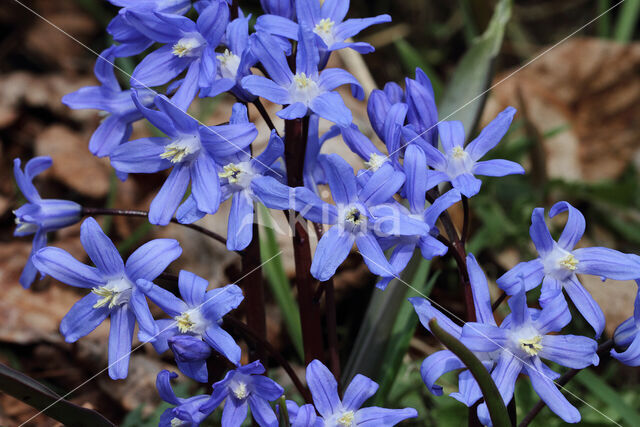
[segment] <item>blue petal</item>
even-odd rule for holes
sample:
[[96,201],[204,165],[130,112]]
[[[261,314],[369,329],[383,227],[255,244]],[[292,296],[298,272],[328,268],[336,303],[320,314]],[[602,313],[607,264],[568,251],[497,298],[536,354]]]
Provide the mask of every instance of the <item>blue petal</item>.
[[160,287],[149,281],[144,279],[138,279],[136,284],[148,298],[161,308],[163,311],[172,317],[177,317],[189,309],[189,306],[169,291]]
[[330,68],[324,70],[320,75],[319,79],[318,84],[320,88],[328,91],[332,90],[342,85],[347,84],[351,84],[355,85],[360,86],[359,82],[352,74],[345,70],[338,68]]
[[167,225],[170,221],[178,206],[183,198],[188,186],[190,178],[190,171],[188,166],[177,164],[173,169],[160,190],[150,205],[149,218],[149,222],[156,225]]
[[404,170],[407,176],[406,188],[407,196],[412,213],[423,212],[426,201],[425,197],[426,193],[426,178],[427,174],[426,157],[422,149],[415,145],[409,145],[405,152]]
[[248,34],[250,17],[238,17],[229,23],[226,28],[226,40],[232,52],[239,54],[247,48],[249,38]]
[[282,139],[275,130],[272,130],[267,146],[263,152],[252,160],[252,166],[259,171],[263,173],[278,159],[284,156],[284,143]]
[[384,164],[381,168],[376,171],[361,190],[358,196],[360,201],[368,206],[374,206],[378,204],[389,202],[397,191],[401,188],[405,181],[404,174],[395,170],[391,164]]
[[334,414],[341,408],[341,404],[337,389],[337,383],[332,373],[319,360],[314,360],[307,366],[306,375],[307,383],[312,395],[315,406],[317,410],[323,418],[327,418]]
[[[288,411],[290,418],[292,427],[315,427],[317,422],[321,426],[323,425],[322,421],[317,419],[315,408],[311,404],[307,404],[302,406],[294,413],[288,407]],[[288,403],[292,401],[287,401]]]
[[151,342],[154,348],[160,355],[169,349],[168,340],[172,337],[181,333],[177,329],[175,319],[161,319],[156,321],[156,323],[158,326],[159,332],[156,337],[155,341]]
[[450,394],[451,397],[459,401],[469,407],[471,407],[482,397],[482,393],[477,383],[469,370],[465,370],[458,375],[458,387],[459,391]]
[[155,41],[162,43],[171,43],[180,39],[184,31],[192,32],[196,32],[196,26],[194,22],[187,18],[182,16],[168,16],[165,14],[158,14],[139,11],[132,9],[126,9],[124,13],[126,21],[147,37]]
[[375,394],[378,388],[378,384],[365,376],[358,373],[352,380],[344,393],[344,396],[342,400],[342,404],[344,408],[355,412],[361,407],[363,403]]
[[338,221],[338,211],[336,207],[321,200],[315,193],[304,187],[296,187],[294,190],[294,206],[290,206],[298,212],[302,217],[318,224],[336,224]]
[[547,405],[552,411],[566,422],[571,423],[577,423],[581,419],[579,411],[567,401],[567,400],[552,381],[544,375],[538,365],[542,364],[539,359],[535,359],[534,366],[525,365],[525,368],[530,378],[533,387],[538,395]]
[[431,304],[427,299],[419,297],[413,297],[408,299],[413,306],[423,327],[430,331],[429,323],[431,319],[435,318],[437,321],[439,326],[450,334],[459,339],[461,335],[461,327],[454,323]]
[[270,78],[278,85],[288,88],[293,83],[293,75],[290,69],[284,52],[272,36],[265,33],[257,33],[250,38],[250,42],[251,50],[255,56],[264,67]]
[[273,401],[277,399],[283,395],[284,389],[277,383],[273,380],[265,376],[260,375],[252,376],[252,384],[254,392],[261,397],[269,401]]
[[558,332],[568,324],[571,320],[571,314],[563,294],[560,291],[552,298],[541,304],[543,306],[543,310],[539,312],[539,316],[535,319],[535,326],[540,334],[546,334],[550,332]]
[[108,351],[109,369],[108,368],[110,379],[123,379],[127,377],[131,346],[135,325],[135,318],[133,312],[124,306],[122,306],[111,312],[111,323],[109,337]]
[[383,130],[384,126],[384,121],[387,111],[391,108],[391,104],[386,95],[383,91],[376,89],[371,92],[367,106],[367,111],[371,125],[378,136],[381,140],[384,136]]
[[65,338],[65,342],[74,342],[87,335],[100,325],[107,317],[110,311],[108,307],[93,308],[93,306],[102,298],[94,293],[90,293],[75,303],[62,320],[60,326],[60,331]]
[[191,189],[199,211],[211,214],[215,213],[218,209],[220,204],[220,187],[218,174],[216,165],[211,157],[205,154],[198,157],[192,165],[192,169],[191,178],[192,182]]
[[629,280],[638,278],[640,270],[640,258],[632,257],[615,250],[601,247],[594,247],[590,248],[580,248],[572,251],[578,262],[576,273],[594,275],[617,280]]
[[299,23],[305,26],[310,28],[314,28],[321,18],[321,4],[312,0],[301,0],[295,2],[297,19]]
[[[284,37],[293,40],[297,40],[298,36],[298,24],[283,16],[278,16],[278,14],[271,14],[267,15],[258,16],[255,26],[255,30],[257,31]],[[276,0],[276,3],[285,3],[278,0]]]
[[409,418],[415,418],[418,416],[418,412],[414,408],[395,409],[391,409],[376,407],[370,407],[359,410],[355,415],[354,420],[359,427],[393,426],[398,423]]
[[259,425],[264,426],[278,426],[278,420],[271,405],[264,398],[257,396],[251,393],[248,399],[250,408],[251,408],[251,413],[254,419]]
[[529,322],[530,318],[529,310],[527,304],[526,290],[525,290],[523,282],[521,281],[520,290],[513,295],[511,297],[508,301],[508,304],[511,311],[511,320],[513,324],[517,327],[523,326]]
[[484,273],[478,264],[473,254],[468,254],[466,259],[468,272],[472,291],[475,310],[476,320],[481,323],[493,325],[496,325],[493,313],[490,294],[489,291],[488,282]]
[[258,134],[256,127],[253,123],[248,123],[244,124],[234,124],[215,126],[201,126],[199,130],[201,142],[211,156],[215,159],[220,159],[232,156],[240,152],[250,155],[250,151],[246,148],[254,141]]
[[[190,378],[200,383],[208,383],[208,373],[207,364],[206,360],[192,361],[189,362],[176,359],[176,364],[181,373]],[[206,347],[209,348],[209,346],[205,344]]]
[[170,372],[167,370],[161,370],[158,374],[156,380],[156,387],[159,395],[162,400],[176,406],[181,404],[183,399],[177,398],[170,384],[170,380],[178,377],[177,373]]
[[[522,369],[522,362],[511,353],[503,351],[491,375],[499,390],[505,404],[508,404],[512,399],[514,391],[516,379]],[[478,415],[481,422],[488,424],[489,416],[485,402],[478,407]]]
[[336,92],[326,92],[312,99],[310,106],[311,110],[323,118],[340,126],[345,127],[350,125],[353,119],[351,111],[346,107],[340,95]]
[[243,78],[241,82],[241,86],[252,94],[266,99],[276,104],[286,105],[285,104],[290,104],[291,96],[288,90],[284,87],[262,76],[252,75]]
[[180,245],[177,240],[171,239],[154,239],[141,246],[130,255],[126,262],[125,267],[128,276],[133,282],[139,279],[152,280],[159,276],[166,268],[170,264],[178,258],[182,252]]
[[346,15],[349,9],[350,4],[350,0],[326,0],[320,4],[322,4],[321,11],[321,16],[327,18],[336,23],[342,22]]
[[442,182],[449,181],[449,177],[445,173],[437,171],[428,170],[427,177],[427,181],[425,186],[428,190],[433,188]]
[[358,249],[369,269],[374,275],[387,276],[394,275],[393,267],[390,264],[386,258],[384,253],[373,234],[369,233],[364,233],[356,236],[356,244]]
[[319,54],[316,39],[316,35],[311,28],[301,25],[299,29],[298,41],[296,57],[296,73],[304,73],[308,76],[316,76],[318,72]]
[[138,339],[142,342],[147,342],[154,341],[157,334],[160,332],[149,309],[145,296],[140,289],[134,288],[131,295],[130,302],[130,306],[138,323],[139,327]]
[[448,248],[434,237],[430,235],[426,235],[421,237],[418,244],[420,248],[421,254],[425,259],[429,260],[436,256],[442,256],[447,253]]
[[374,17],[355,19],[349,19],[339,24],[335,29],[335,37],[340,40],[345,40],[356,35],[365,29],[373,25],[384,23],[391,22],[391,16],[385,14]]
[[408,106],[403,103],[399,103],[393,105],[389,110],[386,115],[383,129],[384,135],[383,139],[391,156],[397,156],[401,150],[400,142],[402,133],[403,126],[408,110]]
[[171,162],[160,157],[164,152],[167,138],[155,137],[145,138],[125,143],[117,147],[110,155],[111,164],[116,169],[122,172],[131,173],[154,173],[171,167]]
[[473,174],[480,175],[498,177],[515,174],[524,174],[525,172],[523,167],[518,163],[511,161],[499,159],[493,159],[495,160],[490,160],[478,162],[473,166]]
[[247,416],[248,403],[247,399],[240,401],[230,396],[226,399],[222,415],[221,425],[233,427],[240,427]]
[[357,194],[358,190],[352,167],[340,156],[332,153],[322,158],[321,163],[325,173],[332,195],[332,197],[337,205],[354,203],[357,199]]
[[467,322],[462,328],[462,333],[460,339],[464,345],[473,351],[486,352],[491,352],[505,347],[508,343],[508,332],[491,324],[485,324],[474,322]]
[[176,217],[179,223],[184,224],[191,224],[203,218],[207,213],[202,212],[197,209],[197,205],[193,196],[194,195],[189,195],[185,201],[179,207],[176,213]]
[[163,85],[179,75],[194,59],[187,56],[181,58],[172,53],[173,45],[166,45],[151,53],[144,58],[138,65],[132,73],[131,82],[132,86],[137,87],[151,87]]
[[165,95],[159,95],[155,97],[155,104],[161,112],[163,112],[170,120],[179,134],[195,134],[199,125],[198,121],[189,115],[172,101],[168,99]]
[[585,221],[584,217],[580,211],[567,202],[562,201],[553,205],[549,212],[549,217],[552,218],[563,212],[568,211],[568,218],[564,229],[558,241],[559,246],[566,250],[572,250],[584,234],[585,228]]
[[544,212],[544,208],[535,208],[532,213],[530,231],[530,236],[539,254],[544,255],[552,250],[555,245],[554,241],[545,222]]
[[458,121],[445,121],[438,123],[438,130],[441,142],[445,152],[450,153],[454,147],[461,147],[464,145],[465,133],[462,122]]
[[[133,88],[131,91],[131,97],[138,111],[157,128],[167,135],[173,137],[178,137],[179,135],[175,128],[172,120],[170,120],[168,116],[162,112],[148,107],[147,104],[153,104],[157,96],[152,96],[155,92],[147,90]],[[148,103],[147,97],[151,98]]]
[[[393,268],[396,276],[400,274],[408,264],[412,257],[415,250],[415,243],[411,243],[407,244],[398,244],[394,249],[390,257],[389,262]],[[393,275],[385,277],[375,285],[380,289],[385,290],[387,285],[394,277]]]
[[179,285],[180,294],[184,300],[189,306],[194,307],[198,306],[204,302],[207,289],[209,284],[208,281],[191,272],[182,269],[179,274],[178,287]]
[[308,107],[301,102],[296,102],[292,104],[281,110],[276,113],[277,116],[285,120],[292,120],[304,117],[308,112]]
[[[179,87],[171,99],[171,104],[175,106],[177,109],[186,111],[193,101],[200,88],[199,82],[207,76],[200,72],[204,68],[203,61],[204,58],[195,61],[190,64],[184,79],[180,83]],[[182,116],[189,116],[185,111]],[[205,87],[209,86],[209,83],[202,85]],[[213,72],[215,76],[215,70]]]
[[92,135],[89,144],[89,151],[98,157],[102,157],[109,156],[116,147],[127,140],[130,129],[130,125],[119,116],[111,115],[103,121]]
[[583,336],[567,335],[545,335],[541,340],[542,349],[538,355],[542,358],[547,359],[569,368],[582,369],[592,365],[597,365],[599,360],[596,352],[598,345],[595,340]]
[[217,322],[230,311],[238,307],[244,297],[241,289],[237,286],[232,284],[209,291],[205,295],[205,301],[201,308],[201,310],[208,319]]
[[103,286],[106,282],[100,274],[98,269],[84,265],[71,256],[67,251],[54,247],[46,247],[37,252],[32,259],[37,269],[44,275],[48,275],[68,285],[83,288],[90,288]]
[[455,354],[448,350],[444,350],[442,351],[438,351],[430,355],[422,362],[420,371],[423,381],[431,393],[436,396],[440,396],[443,394],[443,390],[441,386],[434,384],[444,374],[454,370],[464,368],[465,366]]
[[311,274],[317,279],[321,281],[325,281],[331,278],[340,264],[345,260],[352,248],[355,238],[353,234],[345,231],[338,226],[332,226],[322,237],[318,243],[311,266]]
[[230,213],[229,214],[227,234],[227,248],[232,251],[239,251],[243,250],[251,243],[253,236],[254,210],[254,203],[250,195],[247,191],[239,191],[233,195]]
[[605,317],[600,307],[587,290],[580,284],[575,275],[563,283],[565,291],[578,310],[589,324],[594,328],[596,337],[597,339],[599,337],[604,329],[605,323]]
[[457,189],[462,194],[469,198],[474,196],[479,192],[482,182],[469,173],[464,173],[457,176],[451,180],[453,187]]
[[469,143],[465,150],[470,156],[472,160],[476,161],[481,158],[490,150],[497,145],[506,133],[512,121],[516,111],[513,107],[508,107],[496,116],[497,117],[488,124],[473,141]]
[[349,148],[352,151],[358,155],[364,160],[369,161],[372,154],[383,155],[368,138],[359,130],[357,125],[351,124],[350,126],[339,128],[345,143]]
[[197,21],[197,29],[207,41],[208,45],[217,46],[220,42],[224,34],[229,23],[229,8],[226,2],[218,1],[213,1],[205,9],[200,12]]
[[241,351],[240,347],[236,343],[232,336],[225,331],[217,324],[212,324],[204,331],[203,338],[211,347],[224,356],[237,366],[240,363]]
[[508,295],[512,295],[516,293],[520,290],[521,282],[521,278],[525,281],[526,289],[529,290],[538,286],[541,282],[544,276],[544,268],[539,258],[531,261],[519,263],[496,280],[496,282],[500,288],[505,291]]
[[123,275],[125,271],[123,262],[119,252],[111,240],[106,236],[98,223],[91,216],[82,223],[80,237],[83,246],[90,258],[101,272],[107,277],[119,277]]
[[612,349],[610,353],[612,357],[629,366],[640,366],[640,337],[636,335],[636,337],[631,343],[625,351],[619,352],[614,349]]
[[260,176],[262,177],[255,177],[251,183],[251,189],[257,198],[267,207],[271,209],[286,210],[292,208],[291,204],[294,197],[294,191],[293,189],[282,184],[272,177]]
[[425,222],[429,227],[433,229],[438,219],[442,214],[446,210],[454,204],[460,201],[461,197],[460,192],[454,189],[451,189],[437,198],[424,212],[424,218]]
[[[36,203],[41,200],[39,195],[35,187],[32,182],[32,178],[28,177],[28,175],[23,172],[20,167],[21,164],[20,159],[16,158],[14,161],[14,176],[18,187],[28,201],[32,203]],[[48,158],[49,167],[52,163],[50,158]],[[35,159],[45,159],[47,158],[41,157]],[[34,160],[33,158],[30,162]],[[27,165],[30,163],[28,161]]]
[[427,141],[430,146],[437,147],[438,124],[438,114],[434,96],[427,88],[415,81],[410,79],[406,79],[407,97],[406,101],[409,108],[407,113],[409,122],[414,125],[422,138]]

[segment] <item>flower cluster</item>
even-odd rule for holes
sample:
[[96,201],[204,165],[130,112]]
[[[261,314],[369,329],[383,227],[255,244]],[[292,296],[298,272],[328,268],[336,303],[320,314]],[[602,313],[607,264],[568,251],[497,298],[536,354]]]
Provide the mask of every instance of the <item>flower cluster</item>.
[[[188,225],[218,211],[222,202],[231,199],[226,244],[230,251],[244,251],[256,238],[253,227],[256,204],[298,215],[323,230],[307,273],[322,283],[330,280],[355,246],[382,290],[404,271],[417,248],[424,260],[447,254],[453,243],[440,235],[437,223],[452,205],[477,195],[483,182],[476,176],[500,177],[525,172],[520,164],[501,159],[481,160],[506,134],[517,111],[510,106],[498,114],[469,144],[462,122],[439,120],[433,88],[427,75],[420,69],[403,86],[393,82],[369,94],[367,110],[372,130],[383,144],[376,144],[358,127],[337,88],[348,85],[354,98],[364,100],[364,90],[356,78],[342,68],[326,68],[332,51],[349,48],[366,55],[374,50],[371,45],[351,39],[368,26],[390,22],[389,15],[347,20],[349,0],[260,0],[266,14],[258,17],[253,34],[249,29],[250,16],[226,0],[110,1],[121,9],[107,28],[116,43],[101,54],[94,69],[100,85],[83,88],[62,98],[68,107],[97,109],[106,116],[89,141],[89,150],[98,157],[107,157],[119,178],[170,171],[149,207],[148,222],[163,227],[172,221]],[[209,289],[208,281],[190,272],[180,270],[177,295],[154,282],[183,251],[176,240],[159,238],[140,246],[125,262],[114,244],[91,216],[82,223],[80,239],[94,266],[85,265],[60,248],[46,246],[46,234],[80,221],[85,211],[72,201],[41,199],[31,180],[51,165],[51,158],[40,157],[30,160],[24,169],[16,158],[14,176],[28,203],[16,210],[16,236],[34,234],[33,249],[19,282],[27,288],[39,273],[89,291],[62,320],[60,331],[68,342],[75,342],[110,317],[109,374],[113,379],[126,378],[136,324],[140,341],[151,343],[159,354],[171,350],[181,373],[201,383],[213,382],[211,393],[182,399],[175,395],[169,381],[178,375],[164,370],[156,377],[159,396],[173,406],[162,414],[161,426],[197,426],[222,405],[222,426],[241,426],[249,412],[260,426],[278,426],[278,414],[272,405],[285,390],[266,375],[261,361],[244,364],[240,345],[223,327],[223,318],[243,302],[243,291],[235,284]],[[551,236],[542,207],[533,210],[530,233],[539,257],[519,264],[496,281],[509,297],[511,313],[498,325],[491,307],[487,280],[473,255],[455,253],[465,263],[477,320],[460,326],[422,297],[409,300],[426,329],[432,318],[478,356],[492,376],[505,403],[512,399],[517,376],[525,374],[543,401],[566,422],[578,422],[581,416],[552,383],[558,376],[542,359],[578,370],[599,363],[595,339],[559,333],[571,320],[565,293],[599,337],[604,329],[604,314],[577,277],[579,273],[617,280],[640,279],[640,257],[604,248],[575,248],[586,229],[583,214],[565,201],[552,206],[549,217],[567,213],[567,224],[556,242]],[[317,359],[307,366],[306,379],[314,401],[302,406],[286,401],[292,426],[390,426],[418,415],[414,409],[360,408],[377,391],[377,383],[362,375],[356,376],[340,398],[335,376]],[[422,378],[432,394],[443,394],[436,381],[443,373],[460,368],[459,390],[451,396],[470,407],[478,403],[478,417],[485,424],[492,424],[478,384],[455,353],[445,349],[427,357],[421,367]],[[283,107],[276,115],[306,132],[301,139],[272,127],[265,150],[254,156],[257,128],[249,119],[247,104],[262,108],[261,98]],[[617,328],[612,356],[629,365],[640,365],[640,293],[632,317]],[[187,113],[196,97],[209,98],[228,92],[237,100],[226,123],[208,127]],[[324,142],[339,135],[365,166],[357,171],[338,154],[320,153]],[[113,61],[148,51],[132,73],[127,89],[115,76]],[[208,372],[207,363],[214,351],[236,367],[217,383]],[[145,119],[165,135],[131,140],[132,124]],[[541,285],[540,309],[527,307],[527,292]],[[296,150],[291,144],[304,144],[298,166],[286,152]],[[149,300],[169,317],[153,319]],[[333,127],[321,135],[320,120],[329,121]],[[322,196],[328,188],[332,199]]]

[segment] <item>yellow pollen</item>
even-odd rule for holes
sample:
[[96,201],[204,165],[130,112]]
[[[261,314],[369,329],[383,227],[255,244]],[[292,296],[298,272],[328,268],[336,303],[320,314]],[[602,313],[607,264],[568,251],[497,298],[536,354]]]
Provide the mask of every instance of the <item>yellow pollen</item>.
[[96,309],[103,307],[107,305],[111,309],[117,305],[118,296],[119,292],[115,291],[104,286],[96,288],[92,288],[91,292],[101,297],[103,297],[92,306]]
[[195,324],[191,319],[189,314],[188,312],[184,312],[179,316],[175,317],[174,319],[177,323],[178,328],[181,333],[185,333],[189,332],[194,328]]
[[368,161],[364,163],[367,168],[370,169],[375,172],[376,171],[386,162],[387,158],[387,157],[384,156],[376,153],[372,153],[370,157],[369,161]]
[[559,262],[560,265],[569,270],[574,271],[577,269],[578,261],[573,254],[568,254],[568,255],[561,259]]
[[455,146],[452,151],[453,153],[453,157],[457,159],[463,158],[465,155],[466,154],[463,148],[459,146]]
[[308,78],[304,72],[300,73],[299,73],[294,76],[294,81],[298,89],[304,89],[308,87],[311,83],[311,79],[309,77]]
[[353,411],[349,411],[344,413],[343,414],[337,421],[338,423],[341,427],[351,427],[353,423],[354,419],[354,413]]
[[172,50],[173,55],[177,56],[181,58],[185,56],[190,54],[192,50],[198,46],[197,40],[187,38],[179,40],[173,47]]
[[236,398],[240,399],[244,399],[248,396],[248,392],[247,387],[245,383],[240,382],[232,390]]
[[315,29],[314,29],[316,33],[320,33],[331,34],[333,30],[335,23],[331,20],[327,18],[323,18],[315,27]]
[[239,181],[239,177],[243,171],[239,166],[233,163],[230,163],[224,166],[223,171],[218,174],[220,178],[227,178],[229,183],[236,183]]
[[183,425],[183,421],[177,418],[173,418],[170,423],[171,427],[179,427]]
[[165,147],[165,151],[160,156],[161,158],[170,160],[171,163],[177,163],[181,162],[190,154],[193,152],[188,147],[170,144]]
[[356,208],[352,208],[346,213],[345,217],[346,221],[348,221],[356,225],[360,224],[364,221],[364,217],[360,211]]
[[216,58],[224,65],[232,58],[236,56],[227,49],[225,49],[224,53],[220,55],[217,55]]
[[543,338],[539,335],[529,339],[521,339],[519,342],[521,349],[525,351],[528,355],[533,356],[537,355],[542,349],[542,345],[540,343]]

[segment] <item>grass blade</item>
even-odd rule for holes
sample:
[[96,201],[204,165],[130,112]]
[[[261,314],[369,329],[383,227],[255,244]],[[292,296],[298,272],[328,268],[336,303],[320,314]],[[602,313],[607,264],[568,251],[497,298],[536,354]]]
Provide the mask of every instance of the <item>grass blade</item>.
[[629,42],[632,38],[637,25],[638,19],[640,15],[640,0],[626,0],[621,7],[615,27],[614,32],[614,40],[624,43]]

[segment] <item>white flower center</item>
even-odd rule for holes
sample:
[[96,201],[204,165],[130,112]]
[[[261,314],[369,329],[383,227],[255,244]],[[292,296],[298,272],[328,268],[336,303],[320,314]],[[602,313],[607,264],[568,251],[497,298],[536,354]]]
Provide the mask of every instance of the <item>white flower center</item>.
[[556,245],[553,250],[546,254],[542,260],[545,274],[552,276],[558,280],[562,281],[568,278],[577,270],[579,262],[572,253],[563,249]]
[[527,339],[519,339],[519,345],[522,350],[530,356],[534,356],[538,354],[543,348],[541,344],[542,336],[537,335]]
[[338,418],[337,423],[338,423],[340,427],[350,427],[353,425],[354,419],[354,412],[352,411],[346,411],[348,412],[344,412],[340,418]]
[[184,423],[183,421],[175,417],[171,419],[170,424],[171,427],[179,427],[183,425]]
[[577,270],[578,261],[573,254],[568,254],[568,255],[561,259],[559,262],[560,265],[568,270],[573,271]]
[[[36,232],[38,228],[38,225],[34,223],[24,222],[19,218],[16,216],[15,220],[14,220],[17,227],[16,228],[16,232],[18,233],[22,233],[31,234]],[[14,213],[15,215],[15,210]]]
[[374,172],[378,170],[382,165],[388,161],[388,157],[386,156],[375,153],[372,153],[370,157],[369,161],[365,162],[366,167]]
[[364,222],[366,218],[365,217],[357,208],[353,207],[346,212],[345,217],[345,221],[349,222],[355,225],[359,225],[363,223]]
[[456,159],[461,159],[465,157],[466,153],[462,147],[458,146],[457,146],[453,148],[452,153],[452,157]]
[[329,48],[334,42],[334,28],[335,24],[332,20],[327,18],[323,18],[314,28],[314,33],[321,37],[325,43]]
[[106,285],[95,288],[92,288],[91,292],[101,297],[94,305],[93,308],[97,309],[106,306],[111,309],[119,305],[125,304],[129,301],[133,284],[125,277],[120,278],[108,281]]
[[235,397],[240,400],[245,399],[248,395],[248,390],[246,384],[243,382],[238,382],[233,386],[232,391]]
[[201,143],[198,135],[187,135],[165,146],[165,150],[160,156],[161,158],[169,160],[173,163],[179,163],[190,159],[201,150]]
[[183,37],[173,46],[172,51],[173,55],[177,56],[181,58],[187,56],[195,56],[199,53],[199,49],[202,45],[202,41],[195,37]]
[[248,162],[238,163],[240,164],[230,163],[223,167],[223,171],[218,174],[220,178],[226,178],[230,184],[236,184],[244,188],[248,187],[251,183],[251,179],[254,175]]
[[299,102],[309,106],[312,100],[320,94],[320,90],[316,82],[309,76],[308,76],[303,72],[296,74],[293,78],[293,82],[289,90],[292,99],[292,103]]
[[241,58],[233,53],[227,49],[225,49],[224,53],[220,55],[217,55],[217,58],[220,62],[220,73],[223,78],[227,78],[235,80],[237,73],[241,60]]
[[448,159],[446,173],[452,178],[453,178],[465,173],[471,173],[475,162],[473,162],[471,158],[462,146],[457,146],[452,148],[451,152],[448,155]]
[[190,333],[199,334],[203,332],[206,327],[206,321],[198,308],[195,308],[184,312],[183,311],[180,315],[175,317],[176,325],[179,331],[183,334]]

